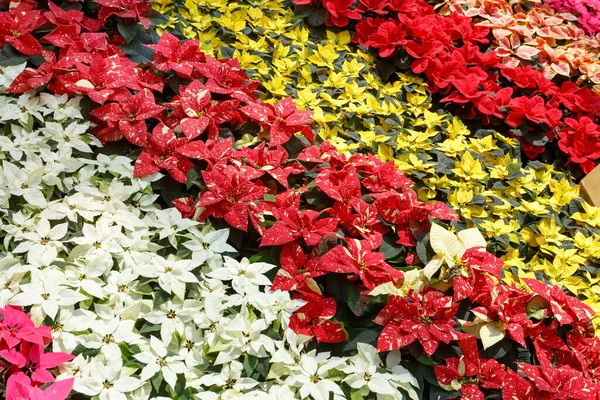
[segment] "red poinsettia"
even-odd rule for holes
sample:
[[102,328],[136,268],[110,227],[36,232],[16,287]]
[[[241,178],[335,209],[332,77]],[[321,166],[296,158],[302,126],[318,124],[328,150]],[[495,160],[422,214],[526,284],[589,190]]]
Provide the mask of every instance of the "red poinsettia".
[[4,341],[10,350],[19,344],[24,341],[42,346],[46,345],[52,340],[51,327],[42,326],[36,327],[30,317],[19,308],[8,306],[0,310],[0,312],[3,316],[0,326],[0,341]]
[[56,367],[75,358],[74,355],[63,353],[45,353],[43,345],[33,344],[25,341],[20,344],[19,348],[8,349],[0,350],[0,356],[12,365],[8,370],[12,373],[11,369],[17,370],[27,371],[33,383],[39,386],[54,381],[54,377],[48,370]]
[[336,273],[350,274],[360,279],[365,286],[369,289],[373,289],[377,286],[386,282],[399,282],[403,277],[402,272],[395,269],[385,262],[385,258],[383,253],[373,251],[368,241],[348,238],[346,241],[346,246],[339,245],[330,250],[319,259],[318,270]]
[[344,27],[348,25],[350,19],[361,19],[361,14],[357,10],[353,8],[354,0],[323,0],[323,6],[328,12],[329,17],[326,21],[327,26],[331,26]]
[[164,32],[157,44],[147,46],[155,50],[153,58],[153,65],[160,71],[164,71],[173,70],[179,77],[190,79],[194,79],[199,77],[196,70],[205,60],[205,56],[200,50],[199,42],[196,40],[187,40],[182,43],[172,34],[168,32]]
[[119,132],[132,143],[141,146],[145,146],[149,136],[146,123],[147,120],[154,117],[162,111],[164,107],[155,103],[155,98],[150,90],[144,89],[136,94],[130,96],[126,99],[119,102],[111,102],[100,107],[91,112],[93,116],[108,123],[108,125],[118,127]]
[[211,169],[219,162],[223,162],[236,157],[232,138],[228,138],[226,139],[217,141],[213,141],[207,144],[200,140],[196,140],[177,148],[177,152],[189,158],[206,161]]
[[268,189],[249,180],[237,169],[230,165],[220,169],[214,168],[209,171],[202,171],[202,176],[207,188],[199,197],[198,206],[206,208],[199,217],[200,221],[211,215],[217,218],[224,218],[227,223],[233,227],[244,231],[248,231],[248,219],[252,210],[253,202],[261,199]]
[[534,279],[523,278],[524,283],[536,294],[548,302],[556,320],[562,325],[570,324],[575,328],[581,331],[587,331],[591,329],[591,318],[596,314],[590,307],[575,297],[569,296],[557,286],[551,286]]
[[[281,290],[285,291],[302,290],[306,285],[307,280],[323,275],[327,272],[317,270],[316,267],[317,260],[314,258],[307,259],[301,246],[296,242],[290,242],[282,246],[280,256],[280,268],[275,276],[271,290]],[[311,283],[308,287],[314,287],[315,283]]]
[[361,187],[359,178],[355,168],[350,165],[348,165],[339,171],[333,168],[326,168],[322,170],[315,180],[315,182],[318,188],[332,199],[338,201],[347,201],[354,198],[360,198],[361,192]]
[[406,38],[407,32],[402,24],[397,25],[395,22],[389,21],[378,26],[376,33],[370,34],[367,44],[375,48],[379,49],[379,56],[384,58],[393,55],[400,46],[404,46],[407,42]]
[[323,218],[319,219],[321,213],[313,210],[303,210],[301,211],[296,208],[288,208],[286,209],[273,209],[272,212],[277,221],[272,227],[266,230],[261,242],[261,246],[272,246],[285,244],[302,237],[308,246],[314,246],[320,242],[322,236],[335,231],[339,221],[337,218]]
[[311,111],[297,110],[292,98],[287,98],[282,100],[274,105],[255,102],[241,108],[240,111],[252,120],[257,122],[269,129],[270,146],[274,146],[281,145],[289,141],[294,133],[300,131],[307,135],[307,131],[310,132],[307,137],[311,142],[313,138],[310,129],[304,129],[312,122]]
[[580,164],[585,173],[591,172],[595,167],[595,160],[600,159],[600,127],[587,117],[583,117],[578,120],[571,118],[565,118],[566,127],[558,133],[559,139],[558,145],[561,150],[569,155],[569,162],[574,162]]
[[500,389],[504,381],[505,371],[506,367],[493,359],[484,359],[480,358],[476,337],[470,337],[458,341],[458,345],[463,355],[459,358],[448,358],[444,360],[447,365],[438,365],[434,366],[435,375],[441,386],[450,390],[457,390],[458,387],[463,395],[462,399],[469,400],[484,400],[485,397],[480,388],[491,389]]
[[257,147],[253,148],[244,147],[241,151],[241,155],[247,164],[245,171],[250,179],[256,179],[262,176],[266,173],[276,179],[281,185],[287,189],[289,185],[287,180],[289,175],[301,173],[304,169],[297,163],[287,163],[288,153],[283,147],[277,146],[273,148],[268,148],[263,141]]
[[208,56],[205,62],[197,66],[198,70],[202,76],[207,78],[206,86],[211,93],[228,95],[233,98],[248,103],[254,102],[255,98],[254,93],[259,84],[259,81],[250,81],[247,75],[241,68],[238,59],[221,60],[217,60]]
[[46,387],[42,390],[40,387],[32,386],[32,381],[28,376],[21,372],[11,375],[9,378],[6,385],[6,400],[21,400],[25,399],[38,400],[63,400],[67,398],[73,386],[75,378],[65,379],[55,382]]
[[[520,362],[517,363],[519,370],[527,377],[523,380],[518,381],[518,388],[511,387],[510,391],[503,388],[503,395],[515,390],[517,397],[509,397],[518,399],[535,398],[565,399],[584,400],[596,399],[600,390],[600,385],[592,380],[585,378],[582,372],[568,366],[554,367],[550,360],[545,360],[536,366]],[[524,397],[526,389],[530,393],[538,393],[537,397]],[[546,357],[543,353],[536,354],[538,359]]]
[[481,279],[485,279],[483,272],[501,280],[500,272],[504,263],[487,251],[482,247],[473,247],[466,250],[461,259],[461,262],[456,264],[452,269],[445,274],[444,281],[451,282],[454,294],[454,300],[457,302],[466,298],[474,292],[474,288],[479,286],[476,282]]
[[31,33],[45,23],[45,19],[39,10],[23,10],[19,7],[17,7],[5,12],[0,12],[0,46],[10,42],[19,52],[28,55],[37,55],[42,53],[42,46],[38,41]]
[[319,294],[314,292],[301,292],[294,295],[294,298],[306,301],[307,303],[299,309],[290,317],[289,328],[298,334],[315,337],[318,343],[337,343],[346,341],[346,335],[342,327],[338,324],[330,320],[336,314],[337,304],[334,298],[326,298]]
[[134,177],[142,177],[166,169],[173,178],[181,183],[186,183],[186,178],[189,170],[193,168],[193,163],[187,158],[176,152],[179,147],[188,142],[187,138],[177,138],[171,129],[170,129],[161,122],[154,129],[142,151],[135,163],[134,168]]
[[[136,73],[134,71],[134,63],[125,57],[117,55],[106,57],[98,54],[91,56],[89,64],[77,61],[73,64],[77,71],[59,76],[58,81],[69,93],[85,95],[97,103],[103,104],[108,100],[119,101],[129,97],[130,93],[126,88],[130,88],[135,89],[137,85]],[[142,91],[142,93],[150,93],[146,97],[153,96],[150,91]],[[117,122],[118,120],[111,119],[112,122]]]
[[131,18],[143,24],[144,28],[148,29],[150,25],[150,20],[143,16],[150,8],[152,2],[145,0],[95,0],[95,2],[101,6],[98,16],[101,21],[105,22],[111,15],[115,15],[121,18]]
[[392,295],[388,297],[388,302],[373,322],[385,326],[378,339],[377,348],[379,352],[401,349],[418,340],[426,353],[429,357],[435,352],[440,342],[448,344],[451,340],[462,339],[465,335],[453,330],[456,323],[454,317],[459,307],[459,303],[454,303],[452,297],[445,296],[440,292],[433,290],[429,290],[422,293],[412,293],[407,296]]
[[383,236],[390,231],[381,221],[378,216],[378,212],[377,207],[373,204],[369,204],[358,198],[350,199],[349,203],[340,202],[336,202],[333,208],[335,215],[340,221],[340,225],[347,230],[351,237],[361,237],[367,240],[371,248],[377,248],[381,245]]
[[8,89],[8,93],[23,93],[29,90],[38,88],[50,82],[54,76],[54,68],[56,61],[56,56],[51,51],[42,51],[42,57],[44,58],[45,62],[36,69],[27,67],[26,69],[17,76]]

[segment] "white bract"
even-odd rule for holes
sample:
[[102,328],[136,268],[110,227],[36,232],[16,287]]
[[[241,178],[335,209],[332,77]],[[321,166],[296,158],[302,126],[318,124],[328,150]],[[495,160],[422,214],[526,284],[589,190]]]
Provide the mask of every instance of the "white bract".
[[[184,218],[175,208],[162,209],[155,183],[162,175],[158,173],[144,178],[133,178],[133,161],[130,157],[93,154],[101,144],[87,133],[91,123],[83,121],[78,99],[32,92],[16,97],[0,96],[0,128],[8,133],[0,137],[0,308],[8,304],[24,307],[35,323],[53,325],[53,350],[80,354],[72,361],[61,366],[61,378],[75,377],[74,391],[101,400],[159,400],[175,398],[183,389],[189,397],[203,400],[254,399],[342,399],[365,387],[378,394],[378,400],[414,393],[415,380],[396,362],[383,366],[371,348],[361,347],[355,357],[331,357],[329,353],[307,352],[308,337],[296,335],[288,327],[290,317],[304,302],[292,299],[289,292],[270,291],[271,281],[266,275],[277,266],[238,257],[235,249],[227,243],[230,231]],[[0,90],[7,86],[21,67],[0,67]]]

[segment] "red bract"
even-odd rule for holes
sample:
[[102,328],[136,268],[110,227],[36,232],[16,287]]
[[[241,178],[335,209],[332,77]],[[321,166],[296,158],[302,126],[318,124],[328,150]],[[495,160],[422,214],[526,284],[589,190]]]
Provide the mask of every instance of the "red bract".
[[398,47],[406,44],[406,40],[405,38],[407,33],[402,25],[397,25],[393,22],[386,22],[377,27],[377,32],[370,35],[367,44],[375,48],[379,49],[379,55],[382,57],[389,57],[395,52]]
[[566,295],[558,286],[551,286],[539,281],[533,279],[523,278],[523,280],[532,291],[548,302],[556,320],[562,325],[571,324],[576,330],[585,331],[593,330],[591,323],[591,319],[595,313],[591,308],[577,298]]
[[43,346],[48,344],[52,340],[51,327],[36,327],[28,315],[18,308],[8,306],[0,310],[3,315],[3,318],[0,324],[0,340],[5,342],[9,349],[13,348],[23,341]]
[[6,12],[0,12],[0,46],[10,42],[19,52],[28,55],[34,55],[41,54],[43,49],[39,42],[31,33],[43,24],[45,19],[39,10],[23,10],[18,7]]
[[[553,366],[550,360],[545,360],[538,366],[517,362],[519,368],[525,375],[527,380],[531,381],[536,390],[539,394],[539,398],[558,399],[563,398],[567,399],[587,400],[596,398],[597,394],[600,389],[600,385],[587,378],[579,371],[567,366],[557,367]],[[543,358],[543,353],[536,353],[538,359]],[[527,387],[527,383],[523,386]]]
[[60,380],[53,383],[43,390],[35,386],[31,387],[31,379],[24,374],[20,372],[11,375],[7,382],[7,395],[6,400],[22,400],[26,399],[37,400],[63,400],[67,398],[74,384],[74,378]]
[[202,76],[207,78],[206,86],[211,93],[228,95],[233,98],[248,103],[255,101],[254,92],[260,83],[257,81],[250,81],[245,73],[241,68],[237,59],[234,59],[221,61],[208,57],[205,63],[198,65],[198,69]]
[[56,60],[55,55],[51,52],[43,50],[42,55],[44,57],[45,61],[39,68],[35,69],[27,67],[22,73],[17,76],[8,89],[8,93],[23,93],[29,90],[38,88],[50,82],[54,75],[54,67]]
[[261,246],[268,246],[281,245],[303,237],[307,246],[316,246],[320,241],[322,236],[335,231],[339,220],[335,218],[326,218],[318,219],[321,213],[310,210],[300,211],[294,208],[287,209],[275,209],[272,211],[277,221],[271,228],[267,229],[261,242]]
[[0,350],[0,355],[7,361],[12,364],[12,368],[19,369],[25,369],[29,371],[32,382],[38,385],[42,385],[49,382],[53,382],[54,378],[48,370],[56,367],[68,361],[72,360],[75,356],[64,353],[44,353],[44,348],[40,345],[27,342],[22,342],[19,349],[4,350]]
[[501,280],[500,272],[503,266],[503,262],[485,250],[485,248],[478,247],[474,247],[466,250],[461,260],[461,263],[458,263],[444,275],[444,282],[451,282],[454,294],[454,300],[457,302],[467,298],[470,294],[474,292],[474,288],[478,286],[477,281],[481,279],[485,279],[484,272]]
[[335,215],[340,221],[340,225],[353,237],[361,237],[365,239],[369,242],[369,246],[374,249],[380,247],[383,236],[390,231],[380,220],[378,216],[378,212],[376,206],[372,204],[371,205],[360,199],[356,198],[347,203],[337,201],[334,205]]
[[295,299],[300,299],[308,302],[299,309],[291,316],[289,324],[290,329],[297,333],[316,338],[318,343],[337,343],[346,341],[346,335],[341,326],[330,320],[335,314],[337,307],[335,299],[331,298],[325,298],[321,295],[313,292],[303,292],[294,296]]
[[129,97],[125,100],[115,103],[106,104],[94,110],[91,114],[95,117],[103,121],[108,122],[109,126],[113,125],[118,127],[119,132],[132,143],[141,146],[145,146],[148,138],[148,133],[146,121],[160,113],[165,108],[155,103],[155,99],[151,91],[145,89]]
[[580,164],[585,173],[589,173],[594,169],[595,165],[594,161],[600,158],[600,129],[589,117],[583,117],[579,120],[568,118],[565,119],[566,127],[558,133],[559,139],[558,145],[560,149],[569,155],[569,162],[574,162]]
[[264,186],[259,186],[253,182],[249,181],[241,172],[232,166],[228,166],[220,170],[215,168],[210,171],[202,171],[202,176],[207,186],[207,191],[203,192],[199,198],[198,205],[205,208],[200,217],[200,221],[211,215],[217,218],[224,218],[226,222],[233,227],[244,231],[248,231],[248,218],[252,210],[253,203],[263,197],[267,190]]
[[344,27],[349,24],[349,19],[359,19],[362,17],[359,12],[351,8],[354,4],[354,0],[323,0],[323,7],[327,10],[329,14],[329,19],[325,21],[328,26]]
[[315,180],[317,187],[331,198],[338,201],[346,201],[355,198],[359,198],[361,194],[360,180],[355,168],[349,165],[338,171],[332,168],[326,168],[319,174]]
[[173,132],[161,122],[154,129],[147,142],[142,152],[136,161],[134,167],[134,177],[142,177],[166,169],[173,178],[177,181],[185,184],[187,175],[193,164],[189,159],[176,152],[177,149],[189,141],[184,138],[177,138]]
[[430,356],[434,353],[440,342],[447,344],[464,336],[453,329],[457,322],[453,319],[460,305],[453,302],[452,297],[445,296],[440,292],[431,290],[424,293],[413,293],[405,297],[397,295],[389,296],[388,303],[373,322],[385,326],[379,337],[377,345],[378,351],[389,351],[403,348],[417,340],[421,343],[426,354]]
[[[97,103],[103,104],[108,100],[119,100],[129,97],[130,92],[125,89],[127,87],[135,89],[137,85],[136,75],[134,71],[134,64],[126,58],[116,55],[106,58],[98,54],[91,57],[89,64],[84,63],[77,61],[73,63],[73,67],[76,67],[77,71],[59,76],[58,81],[69,93],[76,94],[84,94]],[[154,95],[149,91],[143,91],[146,98]],[[111,118],[110,121],[115,123],[120,120]]]
[[150,20],[142,15],[150,9],[151,3],[146,0],[94,0],[97,4],[101,5],[98,17],[104,24],[111,15],[115,15],[122,18],[130,18],[141,22],[144,27],[148,29],[150,25]]
[[462,357],[458,358],[449,358],[445,360],[446,365],[437,365],[434,367],[435,375],[441,385],[449,390],[456,389],[458,386],[463,394],[462,399],[477,400],[484,400],[484,395],[480,388],[491,389],[500,389],[503,383],[505,374],[505,366],[492,359],[483,359],[479,357],[479,351],[475,337],[469,337],[458,341],[458,345],[462,353]]
[[211,168],[220,161],[225,161],[234,157],[233,140],[230,138],[219,141],[214,141],[207,144],[199,140],[193,141],[178,148],[177,152],[187,157],[206,161]]
[[403,274],[386,263],[384,254],[380,252],[374,252],[367,241],[363,241],[355,239],[346,239],[346,247],[340,244],[326,253],[319,259],[318,270],[336,273],[348,274],[353,275],[361,280],[367,289],[373,289],[377,286],[386,282],[398,282],[403,278]]
[[[291,242],[282,246],[280,257],[280,268],[275,276],[271,290],[281,290],[285,291],[302,290],[307,285],[306,281],[316,277],[324,275],[326,272],[316,270],[316,258],[307,259],[300,245],[295,242]],[[316,284],[312,281],[309,287],[314,287]]]
[[289,175],[301,173],[304,169],[297,163],[290,163],[286,165],[288,157],[288,153],[283,147],[279,146],[272,148],[267,148],[263,142],[253,149],[247,147],[242,149],[241,154],[244,158],[248,166],[245,170],[246,174],[253,180],[262,176],[266,173],[275,179],[283,186],[287,189],[289,185],[287,180]]
[[408,188],[414,184],[410,179],[406,178],[404,174],[396,168],[393,161],[385,163],[380,160],[370,153],[367,157],[357,153],[347,161],[353,165],[361,176],[361,184],[373,193],[385,192],[394,189],[401,189]]
[[[312,122],[310,117],[311,111],[297,110],[292,98],[287,98],[273,105],[267,104],[262,104],[258,102],[253,103],[241,108],[240,111],[246,115],[252,120],[257,122],[269,129],[270,146],[275,146],[283,144],[290,140],[293,134],[299,131],[306,132],[303,128]],[[311,133],[306,137],[313,142],[314,139]]]
[[168,32],[164,32],[157,44],[147,46],[155,50],[153,58],[153,65],[160,71],[164,71],[173,70],[179,76],[183,78],[191,79],[199,77],[196,70],[200,64],[205,61],[205,55],[200,51],[200,47],[197,40],[187,40],[182,44],[175,36]]

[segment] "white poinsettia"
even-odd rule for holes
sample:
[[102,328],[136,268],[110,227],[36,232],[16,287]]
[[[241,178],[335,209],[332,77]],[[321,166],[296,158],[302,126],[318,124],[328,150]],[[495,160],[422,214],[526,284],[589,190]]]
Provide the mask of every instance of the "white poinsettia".
[[137,270],[140,275],[145,277],[156,278],[161,288],[166,292],[175,294],[179,299],[184,300],[185,296],[186,284],[199,283],[198,279],[192,272],[199,264],[192,260],[184,260],[178,259],[170,254],[166,259],[159,256],[155,256],[147,263],[138,266]]
[[53,351],[60,352],[72,353],[79,343],[76,333],[88,330],[92,325],[96,319],[96,314],[88,310],[80,309],[73,309],[73,307],[64,307],[60,309],[60,313],[53,326],[52,335],[53,339],[52,343]]
[[195,227],[191,227],[187,230],[192,235],[186,235],[192,239],[182,244],[192,252],[192,259],[200,264],[206,263],[210,269],[215,269],[221,266],[222,262],[222,253],[236,253],[235,249],[226,242],[229,235],[229,229],[213,230],[206,232],[201,231]]
[[40,214],[41,217],[50,220],[60,220],[67,219],[72,222],[77,222],[77,217],[80,216],[87,221],[90,221],[101,214],[103,209],[102,205],[97,201],[87,197],[81,193],[76,193],[71,196],[66,196],[62,199],[49,203],[47,207]]
[[398,382],[418,387],[418,382],[415,377],[401,367],[396,369],[396,373],[391,373],[383,369],[383,365],[375,347],[365,343],[358,343],[357,348],[358,354],[350,358],[348,365],[343,365],[339,369],[348,375],[342,381],[354,389],[360,389],[366,386],[373,393],[380,395],[386,395],[392,398],[403,398],[402,394],[398,389]]
[[23,127],[16,125],[11,125],[12,138],[7,136],[0,136],[0,151],[9,154],[13,161],[18,161],[22,159],[25,154],[31,154],[35,152],[39,152],[40,146],[44,146],[44,138],[36,133],[30,131]]
[[289,376],[285,379],[285,383],[299,389],[300,398],[304,399],[309,397],[315,400],[329,400],[332,396],[334,400],[346,399],[340,385],[329,378],[329,372],[339,366],[345,360],[340,358],[330,358],[328,353],[323,353],[317,354],[315,349],[300,356],[300,362],[298,368],[292,371]]
[[176,331],[179,335],[183,334],[185,327],[201,309],[201,303],[196,300],[187,300],[183,301],[178,298],[174,298],[162,303],[159,307],[155,307],[153,311],[143,317],[152,324],[160,325],[160,333],[162,341],[168,344],[173,339],[173,335]]
[[62,121],[66,119],[81,119],[83,118],[80,107],[81,97],[77,96],[69,99],[68,94],[56,95],[42,92],[40,95],[40,105],[47,108],[46,115],[51,115],[54,120],[58,121]]
[[219,372],[207,374],[197,380],[190,383],[193,387],[203,386],[207,388],[216,385],[225,389],[225,391],[231,391],[239,394],[255,387],[260,383],[251,378],[241,376],[244,369],[243,364],[238,361],[233,361],[224,365],[223,365]]
[[70,155],[72,154],[73,149],[86,153],[91,153],[92,150],[84,138],[87,138],[83,134],[89,130],[89,124],[85,123],[80,123],[75,121],[66,126],[55,122],[48,122],[42,130],[43,134],[48,136],[57,143],[58,150]]
[[466,250],[473,247],[486,246],[486,242],[482,235],[477,228],[471,228],[460,231],[456,234],[447,230],[434,222],[430,231],[430,245],[436,254],[423,269],[424,275],[430,280],[444,263],[451,269],[459,262]]
[[98,400],[127,400],[127,394],[139,388],[141,384],[140,380],[127,374],[132,370],[123,367],[122,359],[111,359],[107,360],[97,357],[86,366],[86,377],[76,378],[73,387],[74,391],[90,396],[98,396]]
[[88,297],[80,293],[66,287],[67,282],[62,272],[55,270],[44,270],[32,277],[31,283],[19,285],[21,292],[14,296],[8,303],[12,305],[23,306],[31,306],[30,314],[34,323],[41,324],[46,315],[53,321],[61,306],[72,306],[80,302],[88,299]]
[[147,214],[146,218],[148,225],[159,229],[159,238],[162,239],[167,238],[173,247],[177,248],[177,242],[175,239],[175,235],[184,232],[189,228],[198,224],[197,222],[187,218],[183,218],[180,212],[174,208],[164,210],[154,210]]
[[140,353],[134,355],[134,358],[145,365],[141,373],[141,381],[147,381],[160,371],[165,381],[174,389],[177,379],[177,374],[182,374],[186,372],[186,368],[183,362],[183,357],[177,354],[169,355],[165,344],[155,336],[151,336],[148,349]]
[[208,273],[207,276],[224,281],[230,281],[233,288],[237,293],[244,294],[257,291],[259,286],[271,285],[271,281],[263,274],[276,267],[274,265],[262,262],[252,263],[245,257],[240,262],[228,256],[224,256],[224,261],[223,266]]
[[142,337],[138,333],[134,332],[135,321],[129,320],[122,320],[118,316],[108,321],[104,320],[95,320],[89,328],[90,333],[79,336],[79,342],[87,348],[94,349],[100,349],[108,359],[121,358],[121,351],[119,347],[121,343],[130,345],[142,343]]
[[244,353],[253,356],[261,358],[266,357],[273,353],[275,349],[275,345],[273,339],[261,333],[266,330],[268,326],[265,320],[258,318],[254,315],[251,316],[248,307],[242,306],[241,311],[234,318],[223,325],[223,330],[218,339],[217,343],[210,348],[213,353],[219,351],[214,365],[217,365],[229,362],[238,358]]
[[7,187],[11,195],[18,196],[22,196],[30,204],[37,207],[45,207],[47,203],[41,190],[42,188],[41,184],[44,173],[44,166],[40,165],[32,169],[30,164],[29,169],[24,166],[18,166],[5,160],[2,164],[2,169],[0,173],[5,176]]

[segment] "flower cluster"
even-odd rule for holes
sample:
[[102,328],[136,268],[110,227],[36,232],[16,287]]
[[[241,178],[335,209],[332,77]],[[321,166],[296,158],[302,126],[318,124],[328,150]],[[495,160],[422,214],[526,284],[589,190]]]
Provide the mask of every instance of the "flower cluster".
[[[420,79],[402,74],[394,74],[398,80],[385,84],[380,78],[386,71],[372,56],[350,45],[349,31],[334,32],[328,29],[326,37],[314,37],[281,2],[273,2],[267,11],[258,2],[238,3],[218,7],[190,1],[176,9],[171,1],[161,7],[177,13],[182,20],[176,26],[192,38],[200,38],[203,51],[209,54],[234,54],[253,79],[260,80],[271,96],[278,99],[294,95],[297,106],[312,109],[319,137],[326,139],[342,152],[374,153],[384,161],[391,161],[416,183],[414,188],[420,200],[441,199],[457,212],[468,227],[477,226],[484,234],[489,244],[488,249],[505,260],[505,281],[519,284],[522,277],[537,278],[558,285],[586,301],[596,312],[600,312],[600,299],[594,288],[597,281],[594,272],[599,264],[600,213],[581,198],[571,176],[560,171],[559,167],[550,164],[555,161],[521,163],[517,142],[491,130],[469,130],[460,119],[445,112],[433,112],[430,95]],[[245,20],[244,32],[233,33],[229,29],[233,16]]]
[[[410,7],[388,3],[380,9],[386,18],[368,16],[357,23],[353,40],[367,47],[378,49],[380,57],[393,59],[392,65],[409,66],[414,73],[423,74],[427,77],[430,89],[439,96],[439,101],[451,103],[469,119],[479,118],[483,125],[501,125],[505,123],[512,136],[519,139],[525,152],[531,159],[543,152],[547,143],[553,141],[558,134],[562,143],[561,148],[568,156],[568,162],[578,163],[586,174],[591,171],[600,157],[600,142],[597,138],[595,119],[600,110],[596,94],[588,88],[580,88],[568,81],[559,86],[547,79],[543,73],[532,68],[519,66],[513,67],[501,65],[499,54],[495,51],[482,52],[479,47],[488,44],[489,28],[473,24],[470,18],[455,13],[449,16],[436,15],[433,7],[423,1],[413,1]],[[327,1],[322,4],[328,12],[328,22],[344,28],[350,20],[338,17],[355,11],[348,2]],[[584,128],[575,130],[563,117],[566,112],[572,113]],[[522,57],[532,57],[534,48],[529,46],[520,46]],[[331,6],[338,3],[345,5],[332,12]],[[375,12],[369,4],[364,12]]]
[[473,18],[478,25],[490,28],[492,38],[489,45],[501,59],[503,64],[512,67],[522,65],[541,70],[548,79],[558,81],[569,79],[575,80],[578,86],[593,85],[594,90],[598,92],[600,81],[600,65],[598,61],[598,51],[599,45],[593,33],[587,34],[573,23],[574,15],[555,12],[548,8],[530,7],[531,3],[500,0],[491,2],[475,1],[449,0],[438,12],[445,15],[449,15],[454,12]]
[[[577,286],[585,264],[599,257],[593,245],[595,210],[579,200],[576,188],[547,164],[520,165],[515,141],[488,130],[471,134],[455,116],[430,111],[428,91],[419,79],[397,73],[351,46],[349,32],[330,32],[316,44],[304,25],[275,1],[264,7],[196,2],[155,4],[155,11],[183,10],[179,20],[156,15],[145,2],[116,3],[99,1],[98,20],[90,20],[90,9],[73,19],[98,21],[106,46],[82,48],[85,32],[75,30],[74,43],[44,45],[45,58],[21,51],[25,43],[4,46],[4,55],[19,51],[29,63],[4,68],[0,83],[14,93],[38,86],[37,72],[48,74],[48,93],[1,97],[3,130],[0,199],[6,215],[2,217],[2,252],[6,261],[1,305],[24,306],[35,324],[53,325],[53,350],[77,356],[60,369],[77,392],[101,398],[314,398],[397,398],[502,396],[519,399],[569,396],[584,399],[598,392],[598,339],[593,337],[593,309],[558,288],[521,274],[522,270],[544,271],[576,294],[590,288]],[[360,3],[357,13],[349,3],[327,2],[328,24],[344,25],[368,10],[385,13],[387,7]],[[52,5],[44,21],[30,31],[34,40],[68,13]],[[579,115],[563,122],[583,136],[595,125],[591,116]],[[152,30],[156,21],[166,28],[183,23],[182,33],[200,40],[181,41],[172,33]],[[516,212],[518,226],[498,236],[506,227],[495,223]],[[309,127],[311,113],[297,108],[289,94],[313,113],[321,131]],[[469,219],[463,224],[438,198],[443,198]],[[576,249],[561,250],[561,244],[572,240],[584,255],[575,258]],[[308,24],[320,25],[324,14],[317,11],[307,17]],[[259,100],[259,89],[266,89],[275,99]],[[482,228],[494,241],[488,244],[474,225]],[[337,150],[362,150],[367,154],[340,154]],[[207,54],[240,58],[225,61]],[[91,124],[82,120],[90,106]],[[18,10],[34,9],[22,1]],[[506,264],[487,251],[504,256]],[[315,143],[317,136],[333,142]],[[553,218],[564,213],[569,221]]]
[[600,30],[600,18],[597,11],[600,10],[600,3],[596,0],[582,0],[578,1],[568,0],[560,2],[553,0],[545,0],[543,5],[559,12],[575,15],[577,24],[581,26],[589,35],[596,35]]
[[6,306],[0,310],[1,319],[0,324],[0,371],[6,380],[3,386],[6,391],[2,393],[7,400],[30,399],[65,400],[73,385],[73,379],[65,379],[56,381],[51,371],[62,364],[75,358],[71,354],[46,352],[45,348],[52,340],[51,327],[47,326],[36,327],[31,318],[18,307]]
[[[398,353],[382,361],[373,347],[362,343],[353,357],[318,352],[306,342],[308,337],[298,336],[288,329],[292,313],[306,304],[285,292],[270,289],[274,264],[235,258],[238,252],[227,243],[229,232],[183,218],[175,208],[161,210],[151,184],[162,176],[158,173],[143,179],[134,178],[134,161],[128,157],[93,154],[92,150],[101,144],[89,133],[89,123],[81,121],[79,99],[45,94],[38,96],[27,93],[16,99],[1,96],[4,111],[18,101],[23,114],[4,113],[5,141],[13,146],[2,146],[1,192],[6,213],[2,215],[2,278],[1,305],[5,307],[3,323],[11,333],[3,336],[14,350],[6,354],[19,362],[27,357],[31,379],[16,374],[7,398],[21,398],[29,382],[48,382],[47,369],[65,361],[59,381],[44,391],[47,399],[65,398],[72,384],[75,392],[102,398],[144,399],[177,395],[207,399],[228,398],[242,394],[258,399],[310,397],[320,400],[325,392],[344,397],[354,391],[371,392],[398,398],[407,392],[416,399],[417,380],[399,363]],[[40,358],[38,340],[46,344],[52,339],[54,352]],[[33,321],[15,308],[25,306]],[[15,348],[22,338],[33,346]],[[53,326],[33,329],[34,322]]]

